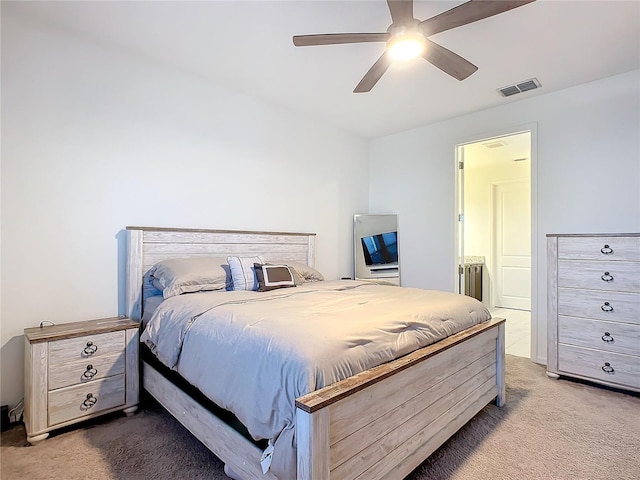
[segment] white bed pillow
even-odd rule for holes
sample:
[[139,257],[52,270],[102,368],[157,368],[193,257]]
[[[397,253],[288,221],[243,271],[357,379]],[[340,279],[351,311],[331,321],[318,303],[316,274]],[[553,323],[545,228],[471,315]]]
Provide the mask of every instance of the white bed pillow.
[[227,261],[230,268],[233,285],[232,289],[236,291],[243,290],[253,291],[258,290],[258,283],[255,271],[254,264],[265,264],[264,260],[259,256],[248,257],[228,256]]
[[225,259],[221,257],[205,256],[194,256],[192,257],[167,259],[157,263],[151,270],[151,278],[153,286],[161,291],[165,299],[178,295],[200,291],[223,290],[230,284],[231,279],[228,273]]

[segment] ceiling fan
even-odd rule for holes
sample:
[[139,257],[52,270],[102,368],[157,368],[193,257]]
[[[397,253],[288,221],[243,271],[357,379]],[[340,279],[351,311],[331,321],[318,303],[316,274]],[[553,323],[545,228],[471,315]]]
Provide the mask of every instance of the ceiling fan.
[[532,2],[536,0],[471,0],[422,22],[413,17],[413,0],[387,0],[392,22],[385,33],[350,33],[299,35],[293,36],[294,46],[305,46],[373,42],[387,42],[387,49],[368,71],[354,90],[354,93],[369,92],[390,66],[393,60],[405,60],[421,56],[429,62],[456,79],[464,80],[479,68],[460,56],[430,40],[429,37],[438,33],[496,15]]

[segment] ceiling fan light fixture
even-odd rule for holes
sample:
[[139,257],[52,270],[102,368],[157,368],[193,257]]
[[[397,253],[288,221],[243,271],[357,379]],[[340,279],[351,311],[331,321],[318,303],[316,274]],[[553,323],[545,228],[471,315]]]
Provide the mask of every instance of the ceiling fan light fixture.
[[417,33],[409,33],[392,38],[388,43],[388,54],[395,60],[408,60],[416,58],[422,54],[426,46],[426,41],[424,37]]

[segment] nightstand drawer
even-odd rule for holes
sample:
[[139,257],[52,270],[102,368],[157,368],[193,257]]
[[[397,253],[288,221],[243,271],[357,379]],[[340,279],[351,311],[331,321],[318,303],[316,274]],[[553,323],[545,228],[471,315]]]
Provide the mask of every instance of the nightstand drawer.
[[92,415],[101,411],[117,407],[125,404],[125,375],[121,374],[84,385],[78,385],[48,392],[49,416],[48,424],[51,426],[81,417]]
[[558,344],[558,368],[561,373],[566,373],[594,379],[609,383],[636,388],[640,388],[640,357],[602,351],[585,348]]
[[636,237],[567,237],[558,239],[558,259],[574,259],[597,260],[610,261],[608,260],[635,261],[640,261],[640,238]]
[[77,361],[85,361],[122,352],[125,350],[125,331],[118,331],[89,335],[61,340],[51,341],[49,344],[49,364],[51,368],[55,368],[68,362]]
[[625,354],[638,356],[637,362],[640,363],[640,325],[610,322],[581,318],[558,316],[558,339],[560,343]]
[[558,260],[558,287],[569,287],[586,289],[640,293],[640,268],[638,263],[622,262],[606,262],[571,260]]
[[49,390],[53,390],[64,387],[79,384],[85,384],[103,378],[121,374],[125,372],[125,355],[123,351],[118,353],[110,355],[103,354],[95,358],[84,359],[80,361],[68,362],[49,370],[49,379],[48,386]]
[[591,318],[615,322],[622,322],[640,324],[640,294],[589,290],[581,290],[570,288],[558,288],[558,314],[579,317]]

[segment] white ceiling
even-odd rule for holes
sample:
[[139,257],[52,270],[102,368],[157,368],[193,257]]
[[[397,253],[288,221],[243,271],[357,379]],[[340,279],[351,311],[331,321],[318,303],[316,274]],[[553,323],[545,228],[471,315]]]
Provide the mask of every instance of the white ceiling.
[[[505,13],[435,35],[431,39],[464,57],[479,67],[477,72],[461,83],[421,59],[394,64],[370,93],[353,94],[352,90],[385,49],[383,43],[304,47],[293,47],[291,36],[298,34],[355,32],[384,32],[392,21],[385,1],[236,1],[184,1],[2,2],[2,8],[40,17],[86,36],[143,54],[170,66],[205,78],[222,87],[256,97],[291,110],[326,120],[337,126],[367,138],[384,135],[629,71],[640,68],[640,1],[598,1],[541,0]],[[415,2],[414,17],[423,20],[465,2],[440,0]],[[495,89],[532,78],[540,79],[543,88],[507,98],[501,97]]]

